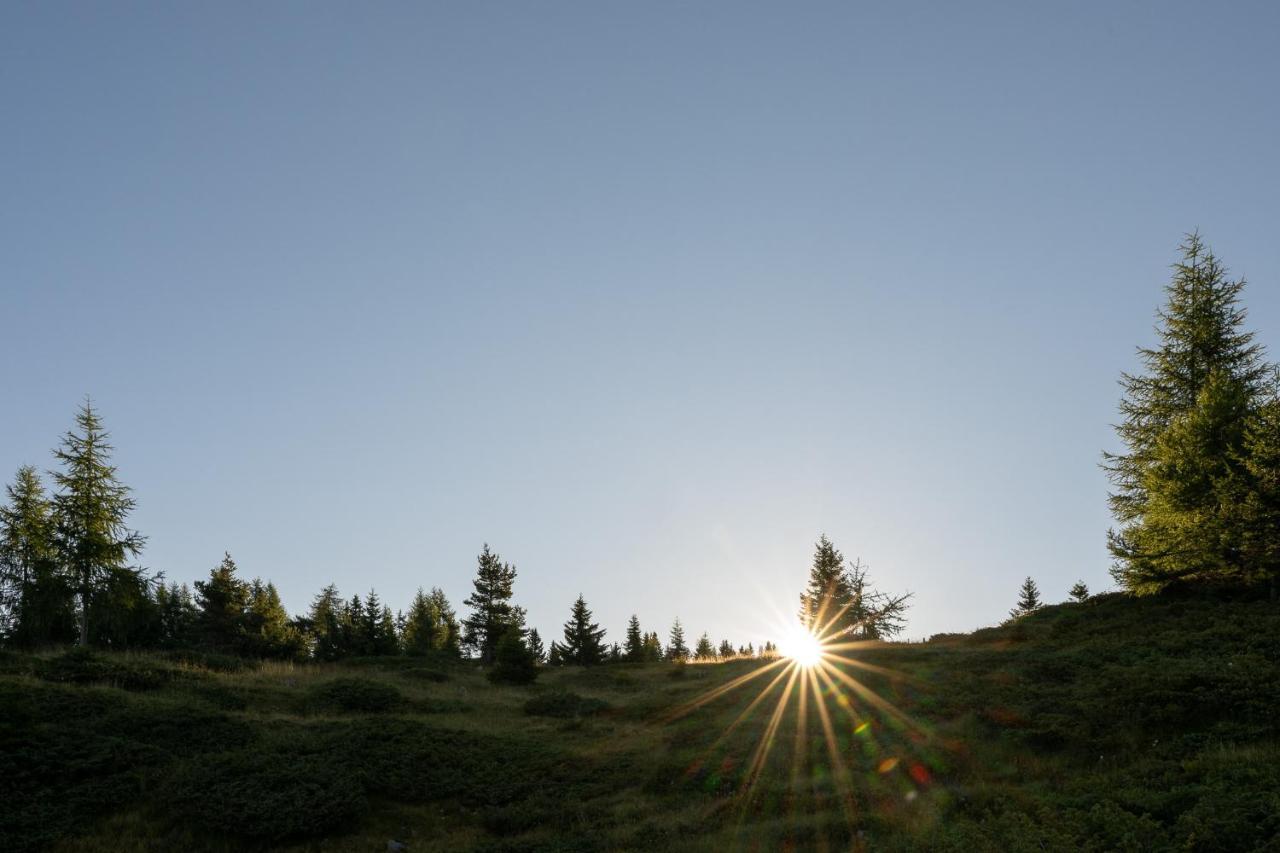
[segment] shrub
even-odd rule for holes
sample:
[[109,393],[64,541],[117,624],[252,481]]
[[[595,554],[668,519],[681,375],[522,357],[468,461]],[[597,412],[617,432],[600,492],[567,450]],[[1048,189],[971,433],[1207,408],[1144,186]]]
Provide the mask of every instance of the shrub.
[[74,648],[61,655],[49,658],[36,659],[32,672],[38,677],[47,681],[75,684],[103,683],[133,691],[152,690],[160,687],[175,677],[174,670],[153,666],[138,660],[112,659],[98,655],[85,648]]
[[362,814],[368,808],[361,777],[355,768],[318,754],[291,755],[274,751],[245,751],[212,756],[195,761],[178,774],[167,788],[167,803],[176,815],[202,829],[267,841],[333,832]]
[[363,678],[339,678],[321,684],[312,692],[312,699],[318,706],[352,712],[387,712],[402,702],[402,694],[394,686]]
[[566,718],[575,718],[599,714],[609,707],[608,703],[596,698],[584,697],[568,691],[551,691],[534,696],[524,703],[523,710],[526,715]]
[[535,681],[538,676],[537,661],[517,631],[511,630],[506,632],[498,643],[495,654],[496,662],[493,668],[486,675],[492,683],[529,684]]
[[450,675],[443,670],[431,667],[412,667],[402,671],[401,675],[408,678],[435,683],[441,683],[450,680]]

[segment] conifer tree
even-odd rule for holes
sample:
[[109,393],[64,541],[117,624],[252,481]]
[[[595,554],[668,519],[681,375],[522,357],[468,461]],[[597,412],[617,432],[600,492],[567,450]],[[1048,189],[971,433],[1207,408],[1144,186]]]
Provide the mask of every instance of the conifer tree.
[[55,455],[63,470],[52,473],[58,490],[53,499],[53,514],[56,521],[56,539],[60,563],[70,574],[80,600],[80,644],[86,646],[90,643],[90,612],[95,595],[102,595],[123,584],[140,584],[142,570],[126,563],[141,552],[146,538],[126,527],[126,522],[135,505],[129,489],[118,481],[116,468],[110,464],[111,445],[91,402],[86,400],[75,418],[79,431],[67,431]]
[[161,648],[174,649],[186,648],[195,641],[195,629],[199,613],[187,584],[170,583],[158,585],[155,594],[159,624],[156,642]]
[[274,584],[255,578],[248,586],[248,599],[245,616],[246,633],[249,639],[247,651],[255,656],[288,659],[299,657],[304,649],[302,639],[290,620]]
[[546,659],[546,652],[543,642],[537,629],[534,628],[529,630],[527,641],[528,648],[536,663],[543,663]]
[[1082,581],[1077,581],[1070,589],[1069,594],[1072,600],[1078,603],[1087,600],[1090,594],[1087,585]]
[[625,636],[624,657],[628,662],[641,662],[644,658],[644,642],[637,616],[633,614],[630,618]]
[[1243,468],[1233,479],[1228,493],[1238,515],[1238,527],[1241,531],[1240,548],[1246,573],[1242,580],[1246,583],[1268,584],[1272,600],[1276,600],[1280,585],[1280,393],[1273,391],[1249,424],[1246,432]]
[[1243,327],[1247,312],[1238,303],[1245,282],[1230,280],[1221,264],[1196,233],[1185,238],[1158,320],[1159,347],[1138,350],[1145,372],[1122,375],[1121,423],[1115,428],[1127,451],[1104,455],[1104,466],[1115,489],[1108,500],[1119,527],[1108,533],[1108,545],[1116,562],[1111,573],[1129,591],[1147,595],[1179,580],[1240,580],[1247,576],[1239,509],[1228,486],[1238,481],[1246,466],[1245,426],[1260,406],[1270,371],[1261,348]]
[[564,638],[561,644],[561,657],[566,664],[589,666],[601,663],[606,655],[602,640],[606,632],[591,621],[592,613],[587,607],[584,597],[580,594],[572,606],[570,619],[564,624]]
[[666,659],[672,661],[685,661],[689,656],[689,650],[685,642],[683,627],[678,617],[676,618],[671,629],[665,655]]
[[226,553],[220,565],[212,569],[208,580],[195,582],[197,608],[198,606],[197,631],[203,644],[227,652],[245,651],[249,645],[246,615],[249,599],[249,586],[237,577],[237,567],[230,554]]
[[341,633],[343,640],[343,648],[344,656],[365,656],[369,654],[370,640],[365,619],[365,609],[363,601],[359,595],[355,594],[346,604],[341,617]]
[[3,619],[0,629],[10,642],[26,646],[69,640],[74,637],[74,593],[70,581],[58,563],[56,545],[56,526],[50,501],[46,497],[40,479],[33,465],[19,468],[13,484],[7,488],[8,503],[0,507],[0,615]]
[[[429,596],[431,611],[435,619],[434,649],[457,658],[461,653],[461,639],[460,626],[455,612],[443,591],[437,587],[433,587]],[[524,626],[524,610],[516,607],[516,615],[519,621],[519,628]]]
[[1016,606],[1010,612],[1010,617],[1015,619],[1040,608],[1042,604],[1039,594],[1038,587],[1033,579],[1029,575],[1021,585],[1019,591],[1019,599]]
[[534,656],[522,638],[520,630],[512,625],[504,634],[497,644],[495,656],[495,665],[486,675],[494,683],[531,684],[538,676],[538,670]]
[[342,625],[345,609],[345,605],[335,585],[331,584],[321,590],[312,603],[309,615],[312,638],[312,654],[317,660],[334,661],[344,657],[346,653],[346,643]]
[[842,637],[853,632],[857,627],[854,617],[849,612],[853,604],[853,593],[846,574],[844,557],[824,534],[816,544],[807,587],[800,597],[800,619],[802,624],[816,635],[824,638],[833,637]]
[[435,649],[436,618],[429,600],[423,589],[419,587],[404,618],[404,625],[401,633],[403,649],[407,655],[416,656],[427,655]]
[[609,648],[607,656],[607,661],[610,663],[620,663],[623,659],[623,653],[619,644],[615,642]]
[[562,650],[558,642],[552,641],[548,649],[547,658],[547,664],[550,666],[563,666],[565,662],[563,657]]
[[727,640],[723,640],[720,645],[718,651],[718,656],[723,659],[728,659],[734,657],[735,653],[733,645]]
[[699,639],[695,649],[695,657],[699,660],[711,660],[715,658],[715,647],[712,643],[708,634],[704,632]]
[[646,633],[644,636],[642,648],[642,660],[647,663],[655,663],[663,660],[663,649],[658,635],[655,631]]
[[463,623],[463,644],[477,653],[483,663],[492,663],[497,642],[508,629],[513,628],[524,631],[524,610],[511,604],[516,568],[512,565],[503,563],[498,555],[491,552],[487,542],[477,559],[478,563],[473,593],[463,602],[474,611]]

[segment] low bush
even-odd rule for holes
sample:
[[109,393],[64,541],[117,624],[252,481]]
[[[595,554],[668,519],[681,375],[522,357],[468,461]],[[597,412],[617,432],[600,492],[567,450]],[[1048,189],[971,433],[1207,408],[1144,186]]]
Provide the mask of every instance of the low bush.
[[274,751],[243,751],[200,758],[179,772],[166,788],[166,805],[178,816],[205,831],[235,835],[261,841],[277,842],[294,837],[319,835],[336,831],[355,820],[368,808],[361,776],[357,769],[321,755],[289,755]]
[[351,677],[331,680],[316,687],[311,694],[312,703],[320,708],[362,713],[377,713],[389,711],[402,703],[403,697],[399,690],[391,685],[364,678]]
[[583,696],[567,691],[551,691],[536,695],[524,703],[523,710],[526,715],[565,718],[576,718],[596,715],[608,709],[608,703],[602,700]]
[[450,675],[442,669],[431,667],[412,667],[401,670],[400,675],[410,679],[435,683],[442,683],[450,680]]
[[45,681],[84,685],[98,683],[135,691],[154,690],[178,676],[172,668],[156,666],[142,660],[98,655],[82,648],[74,648],[58,656],[34,659],[33,674]]

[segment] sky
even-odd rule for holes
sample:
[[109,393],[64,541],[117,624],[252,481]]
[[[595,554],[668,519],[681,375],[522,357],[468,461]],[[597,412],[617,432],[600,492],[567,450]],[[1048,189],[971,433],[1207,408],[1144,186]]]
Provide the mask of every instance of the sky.
[[1104,449],[1113,449],[1119,375],[1154,338],[1153,320],[1183,233],[1197,228],[1234,274],[1246,277],[1250,327],[1280,353],[1280,7],[1270,3],[391,3],[2,3],[0,11],[0,478],[27,462],[42,467],[88,394],[112,433],[119,473],[138,501],[131,523],[149,538],[142,564],[184,583],[205,576],[229,550],[245,576],[271,578],[296,613],[327,583],[404,608],[416,587],[441,586],[461,612],[483,543],[517,566],[516,599],[545,638],[557,637],[579,592],[615,641],[632,613],[663,636],[677,615],[690,635],[759,643],[794,613],[816,538],[824,532],[886,591],[914,593],[907,638],[999,623],[1028,574],[1054,602],[1077,580],[1110,589]]

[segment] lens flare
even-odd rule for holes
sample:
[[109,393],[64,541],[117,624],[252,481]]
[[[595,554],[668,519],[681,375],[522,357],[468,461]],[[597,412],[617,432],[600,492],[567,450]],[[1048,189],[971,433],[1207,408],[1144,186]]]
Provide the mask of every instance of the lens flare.
[[783,656],[792,660],[801,667],[808,668],[813,667],[820,663],[826,654],[822,643],[814,634],[802,627],[797,626],[779,643],[779,651]]

